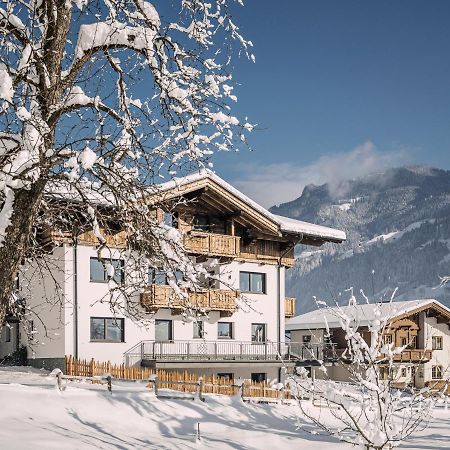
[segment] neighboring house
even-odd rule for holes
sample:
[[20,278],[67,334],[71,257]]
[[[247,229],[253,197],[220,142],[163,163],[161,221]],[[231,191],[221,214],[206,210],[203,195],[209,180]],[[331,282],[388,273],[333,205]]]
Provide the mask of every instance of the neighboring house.
[[[166,284],[166,276],[156,268],[150,268],[148,286],[141,292],[136,292],[136,304],[151,322],[146,328],[132,320],[126,313],[114,316],[107,301],[101,301],[108,293],[107,279],[103,265],[97,258],[96,241],[93,231],[80,234],[76,239],[49,231],[46,238],[52,250],[52,275],[61,287],[64,300],[62,308],[58,300],[49,301],[45,299],[52,285],[48,278],[32,287],[33,295],[26,300],[42,320],[32,320],[33,341],[26,343],[31,364],[40,367],[62,367],[65,354],[81,359],[91,359],[177,370],[189,370],[229,377],[251,378],[255,380],[279,379],[284,357],[292,367],[296,360],[285,342],[285,317],[295,313],[294,300],[285,297],[285,269],[294,266],[294,246],[298,244],[321,245],[325,242],[341,243],[345,238],[345,232],[273,215],[211,172],[207,170],[160,185],[158,191],[166,202],[172,201],[175,205],[170,221],[181,231],[187,252],[214,274],[214,279],[204,290],[190,293],[188,298],[200,306],[205,315],[196,320],[184,316],[182,307],[173,297],[172,288]],[[124,252],[120,251],[126,237],[126,230],[118,230],[114,236],[107,236],[109,247],[102,250],[102,257],[111,258],[116,270],[117,282],[126,284],[129,270]],[[159,211],[161,221],[169,219]],[[177,202],[181,198],[189,202]]]
[[[381,316],[388,320],[383,336],[384,343],[392,343],[396,347],[407,347],[394,359],[395,371],[393,376],[399,385],[409,385],[421,388],[432,382],[450,377],[450,310],[439,302],[433,299],[385,303],[381,304]],[[329,361],[328,376],[336,381],[349,381],[349,373],[345,368],[345,359],[336,365],[336,356],[342,355],[347,345],[344,332],[340,325],[340,321],[335,312],[335,308],[326,308],[312,311],[287,320],[285,329],[292,341],[303,343],[318,352],[317,356]],[[369,345],[373,337],[367,326],[374,320],[375,304],[363,304],[362,305],[341,307],[345,314],[355,319],[359,325],[359,331]],[[330,338],[326,340],[326,321],[330,331]],[[311,357],[311,371],[315,363]],[[309,361],[304,361],[301,365],[307,365]],[[381,366],[381,371],[388,371]]]

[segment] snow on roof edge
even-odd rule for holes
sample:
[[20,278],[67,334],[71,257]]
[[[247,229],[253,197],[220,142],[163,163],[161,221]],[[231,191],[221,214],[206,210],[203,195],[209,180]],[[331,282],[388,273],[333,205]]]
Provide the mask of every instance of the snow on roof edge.
[[281,231],[286,233],[305,234],[309,236],[332,240],[342,241],[346,240],[346,233],[343,231],[294,219],[274,214],[269,211],[234,187],[210,170],[205,168],[184,177],[176,178],[165,183],[158,185],[158,190],[162,192],[179,187],[197,181],[208,178],[214,181],[269,219],[276,223],[280,228]]
[[[297,315],[287,320],[285,326],[287,331],[297,330],[318,329],[326,328],[325,317],[327,318],[328,326],[332,327],[339,324],[339,319],[332,312],[338,308],[337,307],[317,309],[304,314]],[[450,309],[436,299],[418,299],[387,303],[382,303],[382,305],[391,306],[395,309],[387,317],[393,318],[407,313],[415,309],[431,304],[435,304],[444,309],[450,316]],[[375,303],[371,304],[358,304],[359,312],[363,317],[358,317],[361,321],[361,326],[367,325],[374,318],[366,316],[368,305],[375,305]],[[340,307],[345,310],[345,308],[354,308],[344,305]],[[385,313],[389,313],[387,307]],[[398,306],[397,310],[394,306]]]

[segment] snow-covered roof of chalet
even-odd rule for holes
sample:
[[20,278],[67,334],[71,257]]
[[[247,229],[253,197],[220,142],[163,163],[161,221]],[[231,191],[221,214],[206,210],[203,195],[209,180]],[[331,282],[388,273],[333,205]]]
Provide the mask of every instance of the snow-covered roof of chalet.
[[[340,321],[336,313],[337,307],[332,308],[318,309],[304,314],[298,315],[286,321],[285,327],[287,331],[298,330],[326,329],[326,321],[329,328],[340,328]],[[418,310],[426,309],[429,307],[434,307],[444,314],[450,316],[450,310],[441,303],[434,299],[424,299],[422,300],[414,300],[384,303],[380,305],[381,318],[390,320]],[[340,306],[343,313],[348,315],[357,319],[361,326],[366,326],[375,319],[375,308],[376,304],[366,304],[368,303],[355,306]]]
[[184,186],[203,180],[209,179],[216,183],[255,210],[276,224],[279,228],[281,232],[291,234],[302,234],[321,239],[341,242],[346,240],[346,235],[343,231],[323,226],[297,220],[273,214],[221,178],[213,172],[207,169],[203,169],[184,177],[175,178],[165,183],[158,185],[155,190],[161,193],[169,191],[182,191]]

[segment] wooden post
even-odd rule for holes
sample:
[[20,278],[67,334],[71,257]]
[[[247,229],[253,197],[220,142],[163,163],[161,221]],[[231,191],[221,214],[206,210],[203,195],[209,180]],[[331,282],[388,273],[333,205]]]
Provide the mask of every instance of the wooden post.
[[154,378],[154,388],[155,396],[158,396],[158,384],[159,378],[157,374]]
[[111,375],[108,375],[106,379],[107,381],[107,386],[108,390],[112,395],[112,379]]
[[62,389],[62,373],[60,370],[57,374],[57,385],[60,392]]
[[198,391],[199,400],[203,402],[205,401],[205,398],[203,396],[203,377],[200,377],[198,380],[198,386],[199,384]]
[[244,394],[245,382],[243,381],[241,385],[241,400],[244,401]]
[[278,403],[281,404],[282,404],[283,399],[284,395],[283,396],[284,392],[284,387],[282,387],[282,388],[278,390]]

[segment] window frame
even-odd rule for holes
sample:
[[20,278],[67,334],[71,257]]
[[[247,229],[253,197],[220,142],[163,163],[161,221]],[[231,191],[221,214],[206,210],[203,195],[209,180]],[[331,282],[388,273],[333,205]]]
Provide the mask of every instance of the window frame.
[[[434,335],[436,336],[432,336],[432,350],[443,350],[443,336],[439,335]],[[437,345],[438,342],[441,345]]]
[[[267,323],[252,323],[251,326],[251,340],[252,344],[262,344],[267,342]],[[262,325],[263,327],[263,340],[254,340],[253,337],[254,337],[253,328],[255,326],[259,326]]]
[[[233,340],[234,338],[234,323],[229,321],[218,321],[217,324],[217,339],[220,340]],[[229,326],[230,335],[228,336],[220,336],[219,333],[219,324],[228,324]]]
[[11,333],[12,326],[7,322],[4,327],[5,329],[5,343],[11,343],[12,339],[12,331]]
[[[111,343],[125,343],[125,319],[117,317],[112,317],[90,316],[90,342]],[[111,320],[121,324],[120,328],[120,340],[112,339],[107,336],[107,329],[108,331],[107,322],[109,320]],[[97,338],[93,338],[92,331],[93,331],[92,322],[94,320],[103,320],[103,339]]]
[[431,375],[432,379],[435,380],[441,380],[443,377],[443,367],[440,365],[434,365],[436,366],[432,366]]
[[204,339],[205,336],[204,321],[200,320],[195,320],[197,321],[193,321],[193,339]]
[[[90,282],[97,283],[108,283],[109,281],[107,273],[105,268],[102,262],[96,257],[90,257]],[[114,267],[115,269],[114,275],[111,279],[115,281],[118,284],[125,284],[125,261],[121,258],[109,258],[111,259],[106,258],[107,262],[113,265],[116,260],[120,264],[118,267]],[[103,280],[97,279],[93,279],[92,274],[92,262],[100,263],[103,269]],[[116,275],[119,271],[120,275],[120,280],[116,280]]]
[[383,337],[383,345],[389,345],[393,344],[394,341],[393,336],[392,334],[384,334]]
[[[173,342],[174,340],[174,333],[173,320],[167,319],[155,319],[155,342],[163,343],[166,342]],[[170,332],[169,335],[170,333],[169,339],[165,340],[161,340],[157,339],[156,334],[156,323],[158,322],[166,322],[170,324],[170,329],[169,327]]]
[[[267,381],[267,373],[265,372],[252,372],[250,378],[252,382],[256,382],[259,383]],[[257,377],[253,377],[256,375],[262,375],[261,379],[262,378],[264,379],[260,380],[253,379]]]
[[[241,292],[246,293],[264,295],[268,294],[267,293],[267,274],[264,272],[262,272],[240,271],[239,274],[239,288]],[[262,291],[253,291],[252,288],[252,275],[261,275],[262,277]],[[241,282],[241,278],[244,274],[248,276],[248,286],[249,290],[243,289],[242,286]]]

